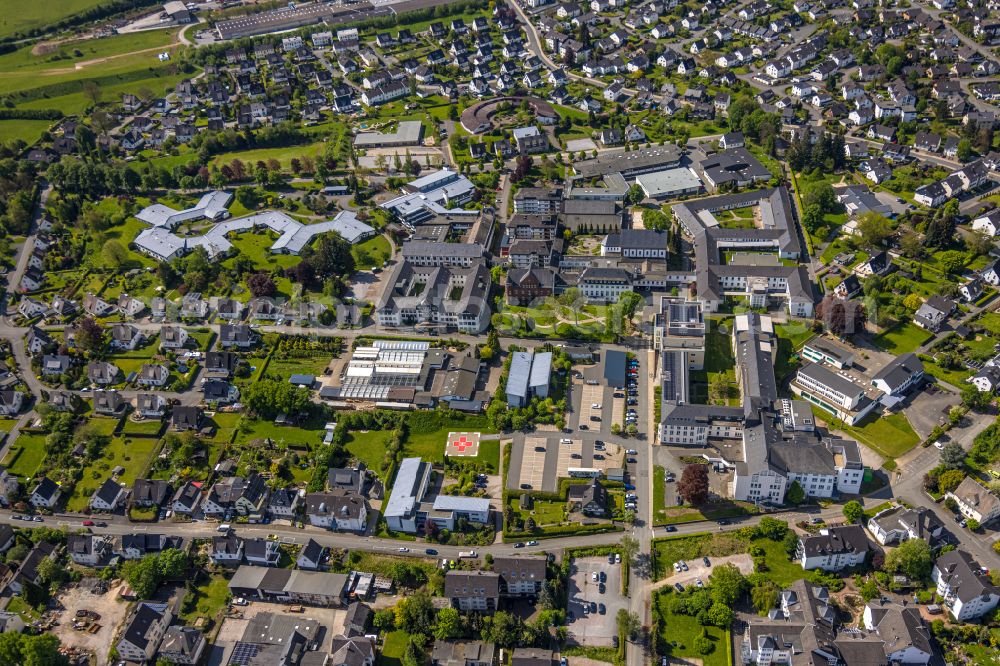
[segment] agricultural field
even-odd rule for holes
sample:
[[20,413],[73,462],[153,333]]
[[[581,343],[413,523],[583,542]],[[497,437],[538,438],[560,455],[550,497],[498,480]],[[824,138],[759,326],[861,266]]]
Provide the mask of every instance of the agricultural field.
[[53,122],[48,120],[30,120],[18,119],[16,120],[0,120],[0,144],[11,142],[22,141],[29,145],[34,143],[49,129]]
[[43,2],[24,2],[24,0],[0,0],[0,14],[3,18],[0,22],[0,38],[6,38],[13,35],[42,28],[69,17],[96,7],[102,4],[102,0],[47,0]]

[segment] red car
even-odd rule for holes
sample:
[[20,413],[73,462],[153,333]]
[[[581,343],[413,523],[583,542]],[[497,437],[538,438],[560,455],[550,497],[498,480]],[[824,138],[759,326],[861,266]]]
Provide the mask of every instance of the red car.
[[94,522],[91,520],[86,520],[82,521],[82,526],[90,527],[94,526]]

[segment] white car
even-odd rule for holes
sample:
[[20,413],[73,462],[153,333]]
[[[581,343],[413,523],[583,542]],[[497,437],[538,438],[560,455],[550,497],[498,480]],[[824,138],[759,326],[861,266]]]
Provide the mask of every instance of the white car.
[[397,551],[401,553],[405,553],[409,552],[409,548],[405,547],[399,547]]
[[599,579],[598,573],[596,572],[592,572],[592,582],[597,582]]
[[681,568],[679,562],[675,562],[673,565],[675,572],[679,573],[681,572]]
[[696,584],[698,588],[704,587],[704,585],[703,581],[699,578],[697,579],[696,580]]
[[940,450],[944,448],[944,442],[941,440],[939,440],[934,442],[934,447]]

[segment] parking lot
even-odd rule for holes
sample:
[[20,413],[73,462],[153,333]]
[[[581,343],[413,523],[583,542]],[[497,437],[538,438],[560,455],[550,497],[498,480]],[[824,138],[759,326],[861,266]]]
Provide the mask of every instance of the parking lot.
[[581,405],[579,422],[578,426],[585,430],[587,429],[600,430],[603,424],[599,421],[594,421],[593,416],[600,420],[602,418],[603,408],[604,386],[600,385],[591,385],[580,382],[579,384],[581,392]]
[[596,449],[594,440],[562,436],[546,437],[525,437],[522,443],[516,440],[513,444],[507,486],[511,490],[541,490],[547,492],[557,492],[559,478],[569,478],[569,468],[595,468],[605,470],[609,468],[619,468],[624,466],[624,449],[617,444],[606,443],[603,450]]
[[[628,607],[628,600],[621,595],[621,564],[608,564],[608,557],[590,557],[576,559],[571,570],[568,593],[568,617],[569,638],[572,643],[591,646],[610,646],[617,632],[616,617],[618,610]],[[584,612],[584,603],[604,604],[606,613]],[[602,595],[599,590],[601,583],[592,581],[595,573],[600,577],[603,572],[605,591]]]
[[670,586],[679,583],[685,587],[695,585],[698,579],[702,580],[703,584],[708,585],[711,572],[715,567],[725,564],[733,564],[745,575],[753,574],[754,567],[750,554],[742,553],[737,555],[722,557],[709,557],[710,566],[706,566],[701,558],[697,558],[685,561],[689,570],[678,573],[673,571],[666,581]]

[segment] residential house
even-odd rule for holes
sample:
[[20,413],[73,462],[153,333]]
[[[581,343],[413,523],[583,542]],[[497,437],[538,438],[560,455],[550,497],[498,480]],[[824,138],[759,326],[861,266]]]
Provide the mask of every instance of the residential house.
[[946,497],[953,499],[957,503],[959,511],[966,519],[975,520],[981,524],[985,524],[995,519],[1000,513],[1000,499],[973,477],[967,475],[955,490],[947,493]]
[[152,661],[156,654],[167,628],[173,617],[168,605],[143,602],[137,606],[135,611],[127,623],[121,637],[115,647],[120,657],[126,660],[142,663]]
[[491,612],[496,610],[499,600],[499,584],[500,578],[497,573],[478,570],[449,570],[445,575],[444,597],[450,600],[452,606],[464,612]]
[[32,492],[29,501],[31,505],[37,508],[43,508],[50,509],[54,508],[60,497],[60,488],[56,483],[47,477],[43,477],[38,483]]
[[936,593],[943,598],[944,605],[958,622],[964,622],[978,618],[993,610],[1000,601],[1000,589],[993,585],[981,566],[975,562],[969,553],[959,550],[954,550],[940,555],[935,562],[930,576],[936,584]]
[[353,492],[336,489],[328,492],[318,493],[308,493],[305,498],[305,511],[310,523],[315,526],[338,531],[345,531],[364,532],[367,528],[368,503],[366,499],[358,494]]
[[128,496],[128,489],[118,483],[109,477],[92,495],[89,503],[91,510],[100,511],[113,512],[123,505]]
[[819,569],[826,571],[839,571],[843,569],[859,566],[864,563],[870,549],[870,544],[863,528],[859,524],[821,529],[818,534],[800,536],[795,558],[805,570]]

